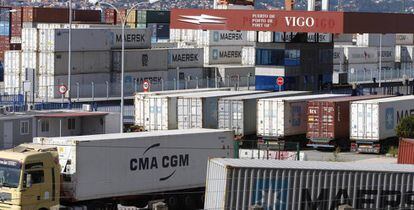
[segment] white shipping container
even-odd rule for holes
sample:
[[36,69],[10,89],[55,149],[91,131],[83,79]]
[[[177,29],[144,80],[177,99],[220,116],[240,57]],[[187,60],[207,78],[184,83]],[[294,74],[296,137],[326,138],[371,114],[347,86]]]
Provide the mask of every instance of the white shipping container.
[[396,44],[399,45],[414,45],[414,34],[396,34]]
[[[280,151],[263,150],[253,149],[239,149],[239,159],[251,159],[272,160],[287,160],[294,161],[298,160],[298,152]],[[301,161],[305,161],[306,157],[305,153],[301,152],[299,154],[299,160]]]
[[242,47],[240,46],[211,46],[209,47],[205,47],[204,50],[204,63],[207,64],[241,64],[242,62]]
[[216,92],[211,92],[201,95],[196,93],[191,95],[182,96],[178,98],[177,112],[178,120],[178,129],[205,128],[218,128],[218,101],[220,98],[233,96],[244,95],[257,94],[264,93],[264,91],[218,91]]
[[398,62],[413,62],[414,60],[414,46],[408,46],[398,45],[396,46],[395,61]]
[[[395,66],[395,62],[383,62],[381,65],[381,69],[384,70],[389,70],[396,69]],[[378,65],[378,70],[379,68],[379,63]]]
[[25,51],[29,52],[38,51],[38,32],[36,28],[22,28],[22,50]]
[[346,43],[351,43],[353,42],[353,38],[354,34],[338,34],[334,35],[334,41],[335,43],[339,42]]
[[4,89],[5,93],[10,94],[20,94],[21,92],[21,83],[20,74],[13,73],[9,72],[5,72],[4,75]]
[[347,72],[349,72],[353,74],[357,73],[358,75],[362,75],[364,72],[370,75],[371,71],[375,71],[378,70],[378,63],[366,63],[364,64],[348,64],[347,67]]
[[256,57],[256,48],[254,47],[243,47],[242,50],[242,65],[255,65]]
[[379,141],[396,136],[395,129],[398,124],[403,118],[414,114],[414,96],[403,96],[399,97],[351,102],[351,111],[350,112],[351,122],[350,138],[354,140]]
[[[210,157],[233,157],[233,150],[232,133],[228,131],[199,129],[198,130],[153,132],[121,134],[110,134],[55,138],[36,138],[32,141],[37,144],[55,145],[59,154],[59,161],[62,168],[62,173],[71,178],[63,181],[63,192],[67,198],[76,201],[81,201],[105,198],[154,193],[168,191],[196,188],[205,186],[206,169],[205,165]],[[147,161],[151,164],[139,164]]]
[[37,74],[38,70],[38,53],[36,52],[32,52],[22,51],[21,62],[21,69],[22,67],[21,74],[22,76],[26,75],[26,69],[34,69]]
[[339,64],[344,64],[345,60],[344,49],[343,47],[334,47],[333,56],[333,63],[334,65]]
[[266,138],[272,138],[285,137],[305,134],[307,130],[307,102],[311,100],[346,96],[348,95],[334,94],[322,94],[320,95],[296,96],[279,98],[259,99],[257,103],[257,135]]
[[168,68],[171,68],[170,69],[179,67],[180,68],[194,68],[203,67],[204,63],[204,52],[203,48],[188,48],[184,49],[168,49]]
[[227,97],[219,99],[218,104],[218,128],[220,129],[233,130],[236,136],[242,137],[244,136],[256,134],[256,122],[257,112],[253,111],[257,108],[257,99],[268,98],[283,97],[297,95],[302,95],[308,93],[303,91],[285,91],[283,92],[277,92],[257,94],[251,95],[241,96]]
[[414,209],[413,200],[411,193],[414,188],[414,166],[393,164],[375,163],[359,163],[303,161],[269,160],[212,159],[211,159],[208,163],[204,209],[215,210],[228,210],[232,209],[245,210],[251,209],[254,204],[266,209],[291,210],[336,209],[345,203],[356,209]]
[[247,32],[245,31],[238,31],[218,30],[199,30],[198,32],[197,43],[198,46],[217,46],[228,45],[233,46],[242,45],[244,46],[253,44],[253,42],[249,42],[247,38]]
[[224,80],[224,78],[235,80],[237,80],[238,76],[239,76],[245,80],[248,76],[249,74],[252,78],[253,81],[253,75],[255,75],[255,67],[251,66],[237,66],[225,65],[221,65],[213,68],[217,68],[217,70],[218,76]]
[[[152,71],[166,71],[168,66],[167,63],[168,49],[142,49],[134,50],[130,49],[125,51],[125,62],[124,67],[126,72]],[[117,72],[121,72],[121,62],[122,54],[120,50],[113,50],[112,53],[112,65],[113,71]]]
[[274,40],[274,32],[266,31],[259,31],[258,34],[258,42],[267,43],[273,42]]
[[371,34],[366,33],[362,34],[357,34],[357,46],[368,47],[379,47],[381,43],[383,47],[395,47],[396,43],[396,38],[395,34],[383,34],[382,37],[382,41],[380,37],[382,35],[380,34]]
[[247,31],[247,41],[250,42],[257,42],[257,33],[259,32],[255,31]]
[[13,50],[11,51],[5,51],[4,56],[4,73],[19,74],[20,74],[21,68],[21,51],[19,50]]
[[[382,62],[395,62],[396,55],[395,54],[396,47],[383,47],[382,49],[381,58]],[[380,56],[380,48],[378,48],[378,60]]]
[[[103,73],[109,73],[111,69],[111,51],[85,51],[83,52],[72,52],[71,54],[72,58],[71,63],[72,66],[71,71],[72,74],[80,74]],[[56,75],[68,75],[67,65],[68,67],[68,52],[38,52],[39,58],[39,74]]]
[[[36,28],[39,29],[56,29],[65,28],[69,28],[69,24],[65,24],[51,23],[37,23]],[[83,28],[89,28],[92,26],[89,24],[73,24],[73,22],[71,26],[74,30],[74,28],[78,29]],[[105,25],[99,25],[99,27],[105,27]],[[107,26],[110,27],[115,27],[113,26]]]
[[378,55],[377,48],[375,47],[355,47],[349,46],[344,48],[344,52],[345,56],[346,57],[349,64],[369,63],[374,63],[378,62]]

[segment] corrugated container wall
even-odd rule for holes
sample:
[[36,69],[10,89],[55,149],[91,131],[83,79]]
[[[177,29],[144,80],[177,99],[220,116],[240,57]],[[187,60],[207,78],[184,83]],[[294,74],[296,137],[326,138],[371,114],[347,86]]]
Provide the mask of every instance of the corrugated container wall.
[[364,63],[362,64],[369,63],[377,63],[378,61],[378,55],[377,48],[375,47],[345,47],[344,52],[349,64],[355,64]]
[[390,98],[352,102],[350,111],[351,123],[350,139],[359,141],[357,140],[373,141],[375,142],[396,136],[395,128],[404,116],[405,117],[414,114],[411,110],[414,110],[414,96],[401,96]]
[[396,59],[394,59],[398,62],[405,63],[409,62],[413,62],[414,60],[414,46],[405,46],[397,45],[396,48],[396,54],[395,52]]
[[25,51],[37,51],[38,49],[38,30],[35,28],[23,28],[22,31],[22,50]]
[[241,64],[242,62],[242,47],[240,46],[211,46],[209,47],[205,47],[204,50],[204,63],[207,64]]
[[243,47],[242,50],[242,65],[255,65],[256,57],[256,48],[254,47]]
[[[68,9],[62,8],[52,8],[30,7],[24,7],[23,12],[23,22],[29,22],[52,23],[67,23],[69,19],[69,13]],[[86,22],[99,23],[101,20],[100,10],[73,10],[73,21]]]
[[414,34],[396,34],[396,44],[399,45],[414,45]]
[[[146,50],[127,50],[125,53],[125,60],[130,61],[125,63],[124,67],[126,72],[152,71],[167,71],[167,62],[168,50],[164,49],[150,49]],[[121,72],[121,51],[112,51],[112,65],[113,71],[117,72]]]
[[414,204],[411,192],[414,190],[414,166],[378,163],[374,164],[356,163],[341,163],[306,161],[221,159],[210,159],[208,163],[204,209],[215,210],[249,210],[254,205],[258,205],[266,209],[291,210],[305,210],[326,209],[338,210],[340,205],[348,204],[356,209],[414,209]]
[[37,71],[38,73],[38,57],[36,52],[30,52],[22,51],[21,64],[22,69],[21,72],[21,76],[26,75],[26,69],[34,69],[36,73]]
[[399,143],[398,160],[398,164],[414,164],[414,139],[408,139],[402,138]]
[[141,24],[142,23],[170,23],[170,11],[149,10],[138,10],[137,13],[137,23]]
[[380,37],[381,35],[379,34],[370,34],[364,33],[366,34],[357,34],[357,46],[368,47],[380,47],[380,43],[381,43],[383,47],[395,47],[396,43],[396,38],[395,34],[386,34],[382,35],[382,39],[382,41]]
[[6,92],[10,94],[18,93],[20,86],[21,61],[21,52],[19,51],[5,51],[4,70],[4,87]]
[[248,35],[247,31],[239,31],[209,30],[203,31],[205,30],[199,30],[198,32],[197,45],[200,46],[216,46],[229,45],[234,46],[241,45],[245,46],[247,45],[251,45],[254,43],[248,41]]
[[168,68],[170,69],[179,67],[180,68],[192,68],[203,67],[204,63],[204,50],[201,48],[194,48],[192,49],[168,49]]

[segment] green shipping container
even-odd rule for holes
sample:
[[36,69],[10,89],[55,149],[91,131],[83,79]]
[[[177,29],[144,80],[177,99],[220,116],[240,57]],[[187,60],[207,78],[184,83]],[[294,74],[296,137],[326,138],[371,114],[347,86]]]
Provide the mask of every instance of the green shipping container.
[[170,23],[170,11],[166,11],[150,10],[138,10],[137,13],[137,22],[138,24],[151,23]]

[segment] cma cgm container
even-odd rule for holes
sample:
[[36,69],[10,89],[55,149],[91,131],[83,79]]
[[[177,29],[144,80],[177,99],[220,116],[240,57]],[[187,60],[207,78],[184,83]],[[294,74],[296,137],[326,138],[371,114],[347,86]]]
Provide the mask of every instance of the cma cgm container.
[[234,209],[247,210],[254,205],[259,205],[264,209],[295,210],[338,209],[340,205],[348,204],[354,209],[414,209],[414,199],[412,195],[414,188],[414,166],[377,163],[378,164],[304,161],[256,160],[226,159],[210,159],[208,163],[204,209],[215,210],[229,210]]
[[[21,147],[30,146],[40,150],[32,150],[40,153],[37,157],[46,157],[47,163],[55,161],[58,154],[58,164],[54,166],[62,169],[54,176],[49,174],[44,177],[46,185],[42,188],[35,188],[45,190],[45,194],[51,192],[51,183],[56,183],[62,187],[56,197],[69,206],[81,202],[88,206],[95,202],[117,204],[114,198],[127,199],[136,196],[135,200],[146,200],[145,205],[153,197],[145,195],[161,195],[157,198],[163,198],[168,200],[166,195],[174,195],[182,193],[186,190],[193,192],[203,192],[205,187],[206,169],[208,158],[215,157],[233,157],[233,132],[220,130],[196,129],[184,131],[169,131],[137,133],[92,135],[70,137],[34,138],[33,143]],[[196,193],[191,199],[197,200],[201,199],[202,193]],[[52,151],[59,153],[54,155],[41,153]],[[176,210],[180,208],[169,203],[169,207]],[[20,156],[8,153],[13,157]],[[17,153],[22,150],[12,150]],[[176,196],[171,199],[181,199]],[[8,154],[2,153],[2,157]],[[170,192],[163,195],[162,192]],[[38,148],[47,148],[43,150]]]
[[318,99],[339,97],[348,95],[334,94],[323,94],[319,95],[295,96],[290,97],[259,99],[257,103],[257,134],[264,139],[273,140],[277,140],[287,138],[293,136],[306,134],[308,118],[306,114],[308,107],[308,101]]
[[309,140],[308,146],[316,148],[331,148],[338,147],[346,150],[350,148],[349,133],[350,118],[349,115],[350,106],[351,102],[356,101],[390,97],[392,96],[376,95],[363,96],[345,97],[308,101],[308,120],[307,137]]
[[242,62],[242,46],[212,46],[208,47],[204,47],[204,63],[207,64],[241,64]]
[[414,139],[409,139],[403,138],[399,141],[398,160],[398,164],[414,164]]
[[[171,129],[177,127],[176,122],[176,114],[169,113],[169,111],[176,113],[176,104],[173,103],[176,97],[188,94],[198,93],[203,94],[207,92],[218,91],[223,91],[230,90],[227,88],[220,88],[216,89],[212,88],[207,88],[203,89],[195,89],[175,90],[169,91],[147,92],[137,93],[134,98],[135,114],[135,125],[140,126],[147,130],[169,130],[171,125]],[[159,122],[157,124],[151,123],[155,121]],[[175,122],[175,126],[173,123],[170,122]],[[154,126],[149,126],[152,124]]]
[[203,128],[218,128],[218,100],[225,97],[236,96],[249,95],[265,93],[264,91],[218,91],[216,92],[211,92],[203,94],[199,94],[195,93],[191,95],[182,96],[178,98],[177,112],[178,118],[178,129]]
[[304,91],[286,91],[284,92],[278,92],[266,93],[250,95],[241,96],[227,97],[219,99],[218,104],[218,129],[224,129],[233,130],[238,138],[241,138],[245,136],[252,135],[256,135],[256,122],[257,112],[255,112],[257,105],[257,99],[268,98],[283,97],[297,95],[302,95],[308,93]]
[[244,46],[251,45],[254,43],[247,40],[247,36],[248,32],[246,31],[237,31],[215,30],[199,30],[198,32],[197,45],[200,46],[220,46],[225,45],[236,46],[240,45]]
[[397,141],[396,137],[395,128],[403,118],[414,114],[414,96],[399,96],[401,97],[396,97],[381,99],[368,100],[351,102],[351,123],[350,138],[352,142],[351,149],[354,151],[368,153],[380,153],[386,151],[390,145],[394,143],[393,139]]

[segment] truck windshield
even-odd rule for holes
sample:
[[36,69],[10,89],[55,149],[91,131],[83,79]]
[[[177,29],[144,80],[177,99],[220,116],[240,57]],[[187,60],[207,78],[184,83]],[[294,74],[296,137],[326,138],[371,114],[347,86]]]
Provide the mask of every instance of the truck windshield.
[[20,185],[19,184],[21,169],[21,165],[19,162],[2,159],[0,159],[0,186],[5,187],[16,188]]

